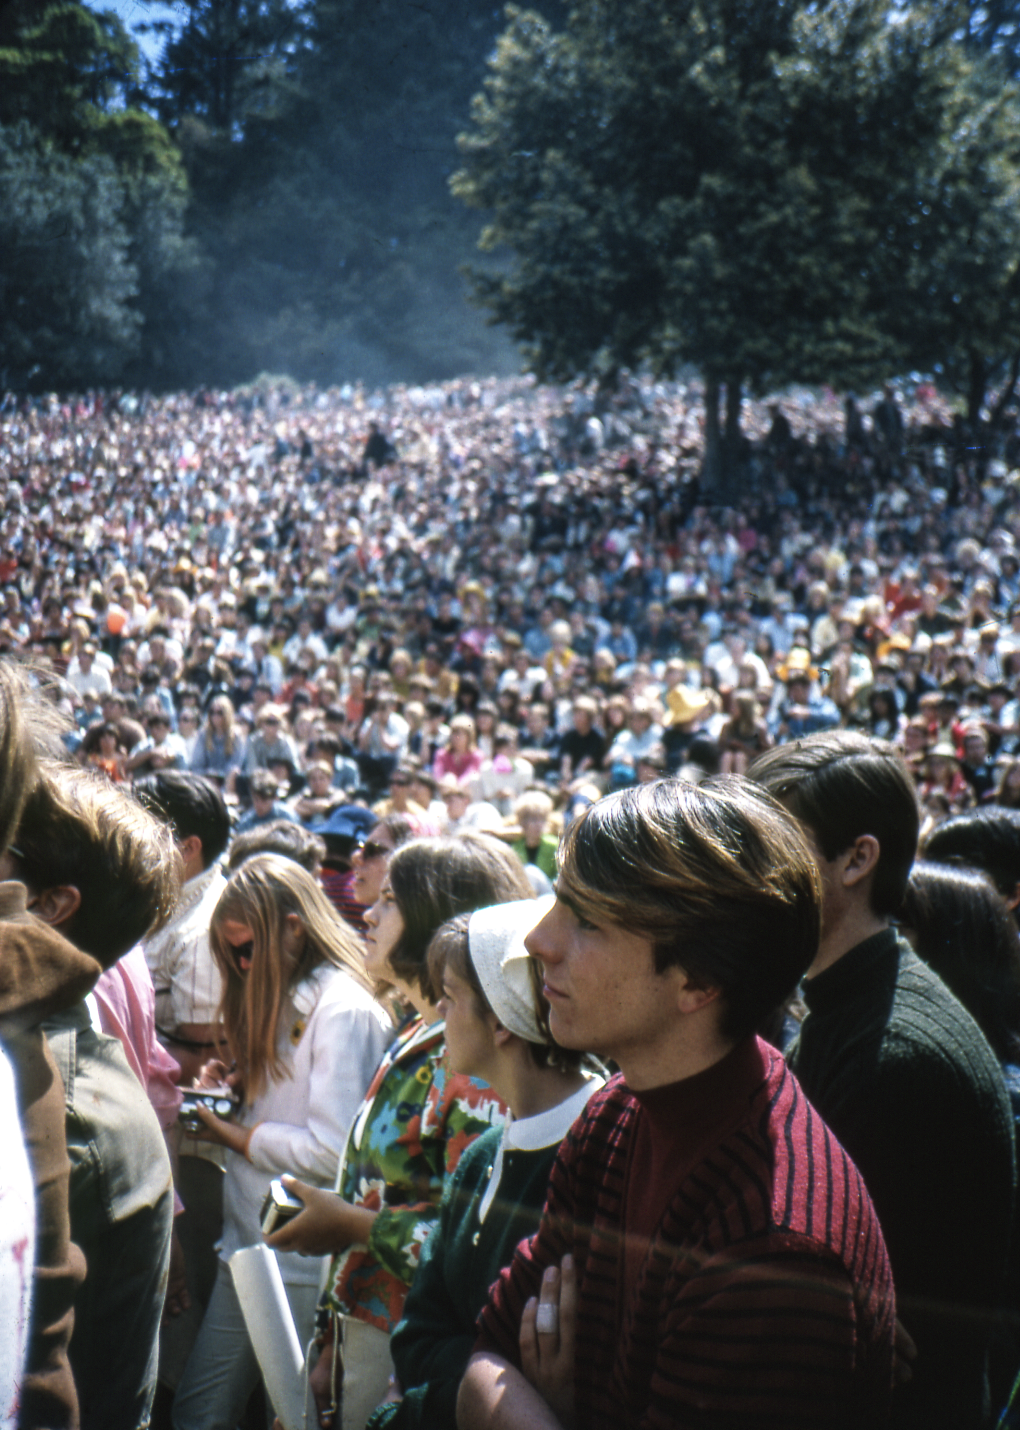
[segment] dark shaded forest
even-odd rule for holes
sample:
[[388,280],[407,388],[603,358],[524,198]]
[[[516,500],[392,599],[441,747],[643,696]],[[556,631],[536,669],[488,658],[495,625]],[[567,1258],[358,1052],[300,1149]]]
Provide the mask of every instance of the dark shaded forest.
[[[360,0],[197,0],[172,30],[149,21],[159,58],[147,64],[120,20],[69,0],[42,5],[10,0],[0,20],[0,386],[33,389],[115,383],[164,389],[201,383],[228,387],[267,371],[324,383],[439,379],[470,371],[509,371],[520,363],[509,340],[468,303],[460,266],[474,257],[480,219],[451,196],[447,182],[457,163],[456,140],[505,17],[489,0]],[[549,0],[550,19],[562,18],[560,4]]]
[[1020,376],[1020,47],[1017,0],[917,0],[908,8],[867,0],[820,6],[796,0],[544,0],[528,11],[480,0],[180,0],[169,23],[140,0],[133,36],[116,15],[69,0],[9,0],[0,7],[0,387],[23,392],[117,384],[136,388],[233,387],[266,372],[321,384],[419,382],[527,367],[541,377],[614,380],[621,367],[700,371],[709,392],[709,446],[738,436],[742,394],[801,382],[863,388],[908,370],[932,374],[979,421],[992,387],[1011,400]]

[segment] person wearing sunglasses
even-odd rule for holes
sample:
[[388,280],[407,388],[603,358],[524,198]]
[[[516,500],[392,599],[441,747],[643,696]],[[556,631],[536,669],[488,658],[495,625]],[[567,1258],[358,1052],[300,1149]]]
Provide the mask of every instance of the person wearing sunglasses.
[[354,872],[353,895],[365,908],[369,908],[377,902],[389,859],[395,850],[423,832],[418,822],[408,815],[395,813],[381,818],[369,831],[366,838],[358,844],[350,857]]
[[273,1249],[332,1254],[321,1307],[319,1351],[311,1353],[310,1381],[320,1412],[320,1430],[363,1430],[369,1414],[386,1395],[391,1369],[389,1335],[401,1315],[423,1242],[437,1219],[444,1182],[474,1138],[505,1119],[504,1103],[486,1084],[453,1070],[445,1057],[444,1026],[437,1005],[441,990],[433,985],[425,955],[436,928],[458,914],[528,896],[531,889],[514,854],[496,839],[474,836],[416,839],[393,853],[378,901],[369,912],[364,964],[378,991],[392,990],[409,1011],[374,1076],[347,1143],[334,1195],[286,1178],[283,1184],[305,1203],[305,1210],[268,1239]]
[[[273,1177],[290,1170],[314,1187],[333,1186],[339,1157],[365,1089],[393,1033],[390,1021],[369,990],[361,951],[353,932],[339,919],[313,877],[291,860],[269,854],[250,857],[230,878],[213,915],[209,942],[223,981],[221,1015],[236,1068],[228,1074],[222,1063],[209,1066],[207,1077],[227,1080],[242,1099],[235,1119],[227,1120],[201,1109],[205,1137],[227,1149],[223,1228],[217,1280],[201,1329],[178,1388],[173,1411],[173,1430],[227,1430],[237,1424],[260,1373],[227,1262],[234,1251],[261,1241],[260,1211]],[[317,1291],[318,1265],[298,1256],[280,1256],[280,1267],[301,1343],[311,1335]]]

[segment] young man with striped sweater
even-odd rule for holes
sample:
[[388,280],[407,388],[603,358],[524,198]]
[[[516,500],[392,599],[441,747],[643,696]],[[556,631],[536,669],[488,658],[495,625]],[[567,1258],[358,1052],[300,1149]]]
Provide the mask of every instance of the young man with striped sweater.
[[539,1233],[520,1247],[492,1291],[457,1403],[461,1430],[617,1430],[621,1427],[872,1427],[886,1419],[892,1383],[894,1292],[881,1231],[858,1172],[806,1100],[782,1058],[752,1031],[793,989],[818,948],[820,887],[811,853],[794,823],[767,795],[733,779],[697,787],[666,781],[627,790],[594,805],[567,831],[554,905],[527,943],[542,965],[553,1036],[564,1046],[603,1053],[617,1061],[622,1073],[593,1098],[559,1150]]

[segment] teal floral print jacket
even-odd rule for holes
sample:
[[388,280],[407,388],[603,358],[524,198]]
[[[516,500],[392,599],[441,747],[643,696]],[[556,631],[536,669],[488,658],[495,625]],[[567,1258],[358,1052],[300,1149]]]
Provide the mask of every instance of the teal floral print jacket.
[[354,1122],[340,1167],[336,1189],[346,1202],[378,1212],[367,1244],[355,1243],[332,1259],[323,1300],[331,1310],[355,1317],[389,1333],[401,1317],[405,1296],[415,1273],[423,1244],[438,1219],[444,1180],[455,1169],[464,1150],[485,1130],[504,1124],[508,1110],[489,1085],[450,1070],[445,1058],[443,1022],[427,1026],[417,1017],[401,1030],[377,1071]]

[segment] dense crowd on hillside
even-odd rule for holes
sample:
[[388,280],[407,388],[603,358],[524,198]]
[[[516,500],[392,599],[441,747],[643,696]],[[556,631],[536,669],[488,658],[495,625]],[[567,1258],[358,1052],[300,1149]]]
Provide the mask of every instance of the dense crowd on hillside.
[[1017,1151],[1020,1117],[1020,436],[969,429],[930,385],[906,383],[861,400],[805,391],[748,406],[725,486],[708,482],[701,387],[624,379],[611,390],[465,381],[434,388],[318,392],[281,383],[155,399],[126,393],[0,401],[0,1358],[0,1430],[216,1430],[316,1423],[324,1430],[615,1430],[622,1424],[982,1430],[1020,1418]]
[[[1014,695],[1020,667],[1020,492],[1015,479],[1020,441],[1008,428],[988,454],[932,387],[921,384],[862,402],[805,392],[745,410],[740,500],[724,506],[699,481],[704,442],[700,387],[623,380],[612,394],[492,381],[374,392],[272,386],[231,394],[206,391],[157,399],[122,394],[3,402],[1,417],[0,648],[54,670],[90,757],[120,776],[170,763],[223,778],[229,797],[248,807],[252,774],[273,764],[283,802],[305,797],[312,764],[327,762],[338,790],[376,802],[399,765],[465,787],[482,820],[511,815],[511,796],[541,786],[557,805],[666,771],[740,770],[758,749],[814,729],[851,725],[893,739],[906,750],[932,818],[987,800],[1020,802],[1020,707]],[[447,749],[454,715],[464,732]]]

